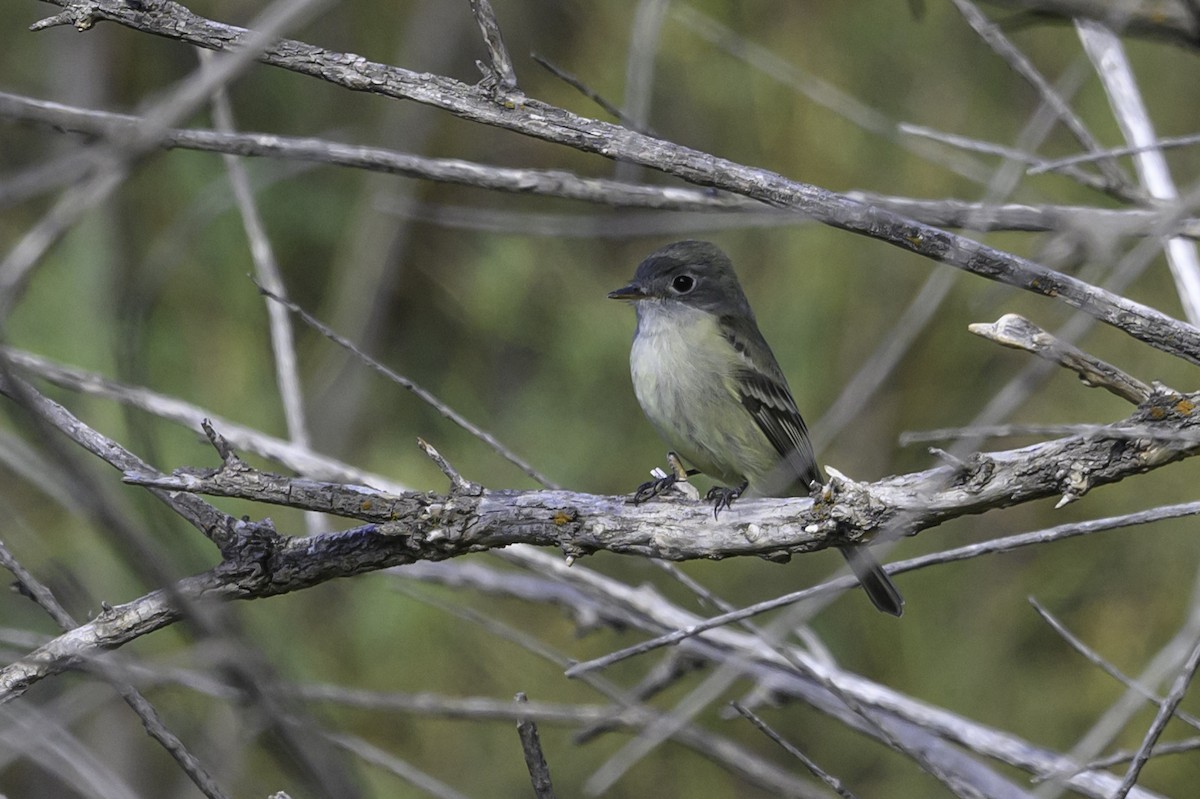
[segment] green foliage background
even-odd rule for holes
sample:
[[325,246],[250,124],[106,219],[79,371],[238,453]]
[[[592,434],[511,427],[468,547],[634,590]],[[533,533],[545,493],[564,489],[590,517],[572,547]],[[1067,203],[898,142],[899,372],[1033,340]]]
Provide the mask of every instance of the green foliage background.
[[[517,450],[555,481],[572,490],[622,494],[644,479],[665,450],[636,407],[626,369],[633,314],[605,298],[650,250],[678,237],[711,237],[730,253],[809,422],[816,424],[938,266],[897,249],[814,224],[737,228],[713,219],[687,230],[673,217],[439,185],[334,168],[263,160],[247,163],[292,298]],[[841,664],[889,686],[1051,748],[1069,749],[1122,690],[1068,649],[1025,603],[1034,595],[1115,665],[1136,674],[1182,624],[1196,589],[1197,523],[1184,519],[901,576],[908,612],[901,622],[877,615],[857,592],[839,599],[814,625]],[[152,155],[117,193],[48,253],[5,331],[10,344],[167,393],[276,435],[284,435],[262,301],[248,278],[250,255],[220,157],[181,151]],[[704,12],[779,59],[898,120],[1011,145],[1037,108],[1037,95],[980,42],[948,4],[932,3],[918,20],[904,3],[712,2],[675,3]],[[396,577],[373,575],[234,608],[234,619],[287,680],[463,696],[597,702],[596,695],[524,649],[395,589]],[[782,80],[722,51],[674,14],[667,16],[655,65],[651,127],[664,138],[832,189],[978,200],[985,189],[816,104]],[[924,448],[898,446],[901,431],[965,425],[1030,359],[967,334],[965,325],[1019,311],[1050,330],[1069,318],[1065,306],[964,275],[898,369],[820,458],[859,480],[931,465]],[[257,66],[231,88],[241,129],[327,138],[507,166],[561,168],[611,177],[614,163],[435,112]],[[298,343],[316,448],[419,489],[443,489],[445,480],[413,444],[425,437],[468,477],[491,487],[534,488],[533,482],[409,394],[373,376],[313,332],[300,330]],[[0,31],[0,90],[133,113],[197,67],[189,48],[103,23],[92,31],[24,29],[52,6],[12,2]],[[635,4],[629,0],[494,0],[525,93],[593,117],[603,112],[526,57],[533,50],[619,103]],[[60,592],[80,619],[150,590],[103,527],[5,468],[1,536],[26,566]],[[474,83],[482,50],[467,2],[342,2],[293,38]],[[475,723],[321,706],[315,711],[474,797],[530,795],[511,724]],[[233,764],[223,776],[241,797],[285,788],[307,796],[239,707],[169,683],[149,692],[171,725],[208,760]],[[1051,500],[938,527],[893,549],[891,559],[1025,530],[1193,498],[1197,466],[1187,462],[1098,491],[1059,511]],[[89,699],[73,729],[145,795],[196,795],[107,690],[80,676],[43,683],[20,703],[31,708]],[[768,721],[863,797],[933,797],[945,791],[897,756],[799,705],[763,710]],[[215,465],[215,455],[190,432],[99,400],[46,389],[83,419],[162,468]],[[1194,132],[1200,100],[1197,53],[1130,40],[1128,49],[1160,136]],[[822,552],[781,566],[755,560],[685,564],[684,569],[733,603],[749,603],[822,579],[839,564]],[[611,796],[758,796],[697,755],[669,745],[622,780]],[[491,614],[580,660],[632,642],[632,636],[602,630],[581,637],[569,620],[545,608],[422,587],[422,594]],[[185,576],[215,564],[213,548],[100,465],[73,454],[170,554],[169,571]],[[1130,409],[1063,373],[1053,374],[1012,419],[1016,422],[1110,422]],[[1192,391],[1195,369],[1109,329],[1094,329],[1081,346],[1145,379]],[[570,731],[543,724],[542,735],[561,795],[578,795],[587,776],[625,741],[619,733],[575,749]],[[7,122],[0,125],[0,169],[9,176],[80,143],[77,137]],[[1068,25],[1014,28],[1012,37],[1052,81],[1081,65],[1080,46]],[[1096,231],[1076,241],[1065,269],[1098,281],[1130,245]],[[1141,783],[1170,796],[1193,796],[1200,756],[1188,754],[1152,761]],[[203,666],[185,629],[142,639],[128,653],[162,666]],[[1025,178],[1014,201],[1111,204],[1062,177]],[[1072,103],[1103,143],[1123,143],[1095,77],[1086,80]],[[649,564],[602,555],[584,564],[692,601]],[[1182,313],[1161,257],[1128,293],[1175,316]],[[0,213],[0,238],[6,251],[52,205],[52,191]],[[0,769],[0,793],[34,797],[56,783],[35,764],[19,760]],[[15,593],[0,601],[4,628],[53,634],[52,624]],[[986,235],[986,242],[1035,258],[1062,243],[1041,235]],[[244,25],[260,4],[214,0],[189,6],[200,15]],[[416,796],[418,791],[366,765],[358,771],[367,796]],[[498,230],[437,221],[464,208],[510,213]],[[719,720],[714,710],[706,721],[771,758],[775,750],[738,720]],[[1193,148],[1168,155],[1181,185],[1192,182],[1200,157]],[[4,430],[37,440],[28,421],[6,404]],[[1136,748],[1152,713],[1140,713],[1117,743]],[[1078,147],[1058,128],[1041,152],[1068,155]],[[280,531],[302,534],[300,516],[270,508]],[[619,666],[612,678],[635,682],[647,662]],[[550,215],[553,236],[526,232],[536,215]],[[222,506],[257,517],[269,510],[228,502]],[[661,233],[632,233],[651,216]]]

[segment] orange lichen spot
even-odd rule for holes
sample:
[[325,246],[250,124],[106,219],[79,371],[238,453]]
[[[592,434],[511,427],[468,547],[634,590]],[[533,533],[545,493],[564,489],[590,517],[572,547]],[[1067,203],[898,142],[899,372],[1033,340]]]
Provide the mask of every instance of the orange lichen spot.
[[1195,404],[1187,398],[1182,398],[1176,403],[1175,408],[1176,412],[1182,415],[1190,415],[1195,409]]
[[373,509],[373,501],[369,499],[364,499],[360,505],[360,510],[365,511],[369,511]]
[[571,521],[571,517],[566,513],[560,510],[553,515],[552,519],[554,523],[559,526],[565,525]]
[[925,241],[923,234],[919,232],[915,232],[906,236],[905,238],[912,247],[919,248]]
[[1156,406],[1149,409],[1149,415],[1152,420],[1160,420],[1164,418],[1166,414],[1164,410],[1160,407]]

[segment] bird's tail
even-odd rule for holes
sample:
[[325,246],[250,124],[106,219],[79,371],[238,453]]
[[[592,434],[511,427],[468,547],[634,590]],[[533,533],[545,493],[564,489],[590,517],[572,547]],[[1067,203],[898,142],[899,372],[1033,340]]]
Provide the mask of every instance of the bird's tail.
[[871,553],[866,547],[859,545],[839,548],[865,592],[878,610],[898,617],[902,615],[904,603],[903,597]]

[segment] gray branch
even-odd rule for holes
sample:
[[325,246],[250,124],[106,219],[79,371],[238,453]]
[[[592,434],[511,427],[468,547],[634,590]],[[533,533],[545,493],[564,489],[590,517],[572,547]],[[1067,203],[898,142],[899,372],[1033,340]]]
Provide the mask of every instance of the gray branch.
[[1200,47],[1200,21],[1188,7],[1188,3],[1177,0],[1158,0],[1154,2],[1114,3],[1109,0],[987,0],[988,4],[1008,8],[1023,12],[1036,21],[1048,20],[1068,25],[1077,19],[1086,19],[1108,25],[1118,23],[1120,32],[1125,35],[1163,41],[1193,49]]
[[[1161,312],[1041,265],[900,215],[809,184],[794,181],[765,169],[753,168],[608,123],[581,117],[559,108],[530,99],[520,103],[497,101],[486,91],[443,76],[424,74],[283,38],[258,57],[263,62],[351,89],[420,102],[467,119],[619,160],[651,167],[700,185],[722,189],[778,207],[796,210],[822,223],[879,240],[972,273],[1059,300],[1164,351],[1200,365],[1200,331]],[[66,8],[77,26],[107,19],[135,29],[215,50],[239,49],[252,32],[199,17],[176,3],[164,2],[149,15],[121,0],[50,0]],[[1190,206],[1184,201],[1174,216],[1182,217]]]
[[[234,459],[219,471],[180,471],[170,476],[127,470],[125,481],[162,490],[232,497],[328,513],[369,523],[359,534],[372,541],[400,540],[385,547],[392,565],[420,560],[435,560],[520,543],[555,547],[571,558],[604,550],[676,561],[751,555],[776,559],[884,535],[912,535],[958,517],[1053,496],[1072,502],[1094,488],[1200,453],[1200,438],[1192,435],[1200,425],[1199,396],[1164,391],[1154,395],[1130,417],[1111,426],[1119,432],[1107,437],[1104,427],[1019,449],[977,454],[965,463],[944,465],[923,472],[889,477],[873,483],[859,483],[836,474],[818,498],[750,499],[740,501],[714,521],[708,504],[675,499],[632,506],[627,498],[560,491],[485,490],[445,494],[412,492],[393,496],[362,487],[290,478],[257,471]],[[1148,431],[1136,439],[1118,431],[1131,426]]]
[[[249,157],[262,157],[321,163],[511,193],[558,197],[614,207],[712,213],[698,229],[709,229],[718,217],[746,220],[737,224],[798,224],[807,218],[744,197],[679,186],[656,186],[580,176],[566,171],[501,167],[461,159],[424,157],[382,148],[346,144],[325,139],[252,132],[225,133],[211,130],[170,128],[164,131],[157,145],[164,149],[184,149]],[[1188,218],[1164,228],[1164,212],[1138,208],[1113,209],[1088,206],[1009,204],[995,205],[952,199],[920,199],[851,191],[845,196],[863,204],[885,208],[929,225],[979,231],[1078,232],[1099,229],[1116,236],[1176,235],[1200,240],[1200,220]],[[84,108],[0,92],[0,116],[111,140],[127,137],[142,123],[142,117]],[[60,163],[48,174],[39,169],[26,180],[10,180],[0,198],[0,207],[58,186],[95,166],[90,159],[73,157]],[[567,235],[578,231],[581,220],[565,216],[553,235]],[[519,216],[503,215],[499,226],[508,231],[519,226]],[[488,210],[472,208],[473,217]]]

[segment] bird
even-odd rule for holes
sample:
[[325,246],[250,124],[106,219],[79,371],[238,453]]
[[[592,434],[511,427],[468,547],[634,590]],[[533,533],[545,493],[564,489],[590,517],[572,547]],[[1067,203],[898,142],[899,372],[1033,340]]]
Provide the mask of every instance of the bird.
[[[635,395],[647,419],[672,449],[697,471],[723,484],[707,492],[716,515],[746,493],[771,497],[808,496],[812,484],[826,482],[815,458],[808,431],[781,368],[762,333],[728,256],[711,242],[688,240],[666,245],[643,259],[630,283],[609,293],[608,298],[632,302],[638,322],[629,357]],[[899,617],[905,600],[864,544],[838,547],[876,609]],[[674,473],[642,485],[634,494],[634,502],[648,500],[681,478]]]

